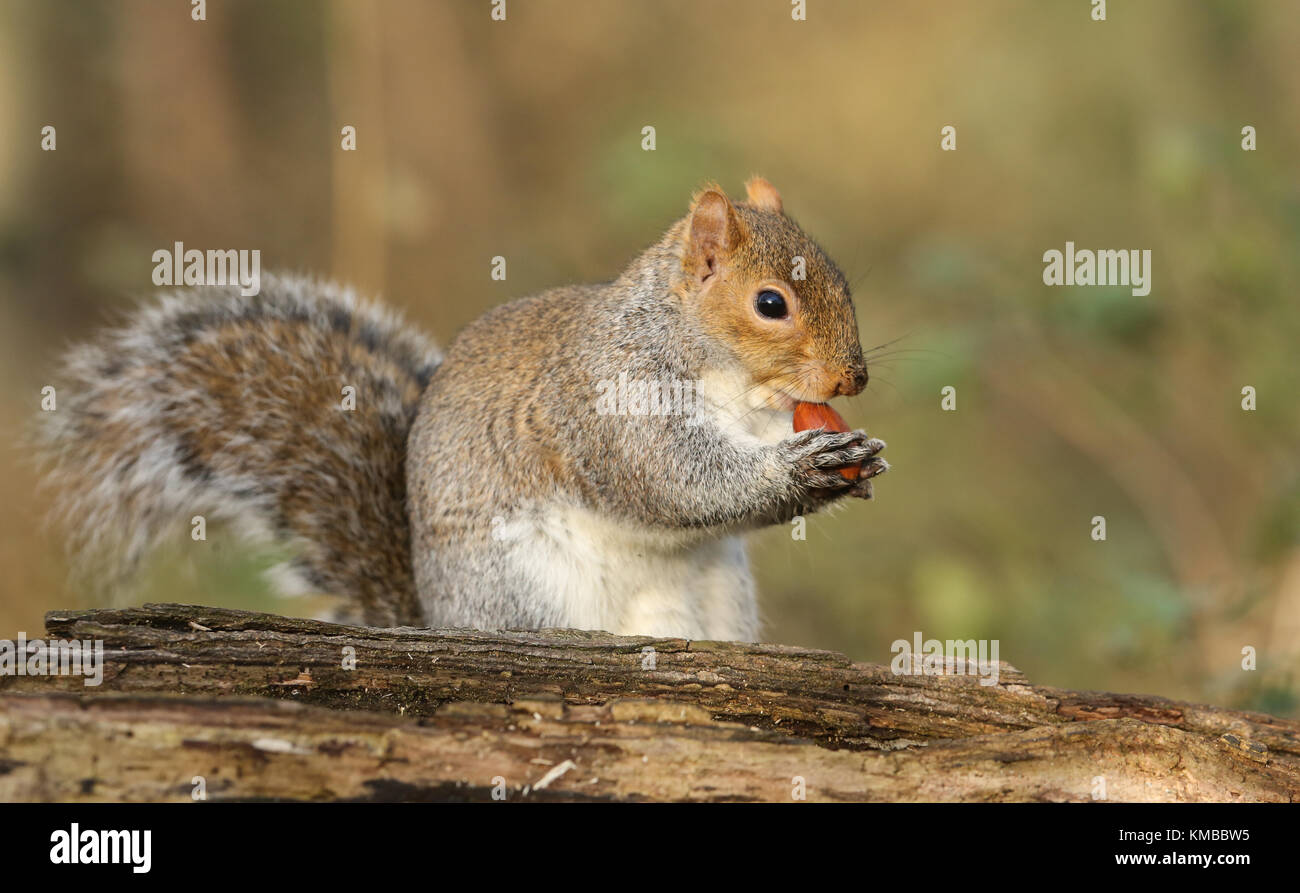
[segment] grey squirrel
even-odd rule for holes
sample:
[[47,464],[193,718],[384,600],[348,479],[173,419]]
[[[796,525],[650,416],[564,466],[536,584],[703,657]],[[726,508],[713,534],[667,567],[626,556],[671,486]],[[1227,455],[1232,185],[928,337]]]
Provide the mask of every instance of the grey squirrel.
[[[466,327],[443,354],[394,314],[337,287],[298,278],[263,276],[261,293],[243,298],[236,287],[201,287],[173,293],[67,356],[56,412],[44,413],[42,435],[59,512],[72,531],[72,546],[112,581],[125,579],[148,552],[198,515],[292,549],[293,558],[274,575],[280,588],[341,596],[340,620],[372,625],[501,628],[569,627],[698,639],[755,640],[760,622],[742,534],[851,497],[870,498],[884,443],[861,432],[791,431],[793,406],[861,392],[867,375],[848,283],[822,250],[784,213],[780,196],[768,182],[753,178],[745,202],[733,202],[715,185],[696,193],[689,212],[611,283],[557,288],[494,308]],[[596,405],[611,383],[661,383],[692,398],[690,411],[627,411],[622,404]],[[861,463],[861,477],[849,481],[836,469]],[[349,387],[356,407],[340,406]]]

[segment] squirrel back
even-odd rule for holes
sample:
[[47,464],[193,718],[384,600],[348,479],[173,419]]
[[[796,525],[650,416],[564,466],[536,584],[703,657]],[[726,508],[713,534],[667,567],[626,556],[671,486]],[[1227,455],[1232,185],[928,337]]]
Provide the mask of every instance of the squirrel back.
[[86,570],[111,586],[122,583],[154,547],[189,530],[193,516],[226,523],[243,538],[286,545],[295,557],[272,572],[279,590],[336,594],[346,601],[340,617],[382,626],[420,623],[411,567],[405,481],[405,444],[418,399],[441,359],[438,349],[389,311],[360,301],[349,291],[303,278],[264,276],[258,296],[241,297],[238,287],[202,287],[169,294],[69,354],[56,380],[57,410],[41,414],[38,436],[49,461],[56,513],[71,533],[70,547]]

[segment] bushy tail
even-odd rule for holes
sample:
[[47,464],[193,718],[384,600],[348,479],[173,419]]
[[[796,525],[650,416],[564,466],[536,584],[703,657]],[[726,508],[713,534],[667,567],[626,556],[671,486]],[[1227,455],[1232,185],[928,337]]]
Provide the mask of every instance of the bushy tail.
[[70,353],[56,387],[56,410],[42,413],[40,433],[57,512],[72,533],[72,550],[92,561],[95,576],[120,585],[157,544],[190,533],[192,517],[225,522],[245,537],[287,545],[295,557],[272,575],[281,589],[342,595],[351,609],[343,614],[378,627],[421,623],[411,566],[405,473],[406,438],[422,392],[441,359],[433,344],[404,327],[398,317],[334,286],[296,278],[263,276],[261,294],[243,298],[237,286],[201,288],[170,294]]

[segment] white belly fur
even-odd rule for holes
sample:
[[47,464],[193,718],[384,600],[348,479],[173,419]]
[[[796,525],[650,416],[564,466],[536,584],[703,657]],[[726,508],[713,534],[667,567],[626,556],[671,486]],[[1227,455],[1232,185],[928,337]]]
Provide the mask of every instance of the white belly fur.
[[544,597],[557,608],[565,626],[584,629],[601,629],[619,634],[752,641],[759,632],[755,596],[742,539],[736,536],[688,541],[612,522],[579,507],[555,507],[531,525],[531,535],[519,541],[520,556],[540,579]]
[[718,373],[707,374],[698,384],[698,393],[701,403],[723,431],[740,442],[772,445],[793,435],[792,412],[771,408],[770,401],[772,392],[763,386],[753,387],[745,375]]

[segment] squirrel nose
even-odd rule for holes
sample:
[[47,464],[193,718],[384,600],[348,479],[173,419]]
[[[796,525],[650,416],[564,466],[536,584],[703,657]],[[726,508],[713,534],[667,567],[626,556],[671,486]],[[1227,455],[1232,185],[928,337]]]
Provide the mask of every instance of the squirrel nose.
[[865,365],[856,365],[846,368],[842,373],[836,389],[837,395],[852,396],[861,393],[868,380],[868,374]]

